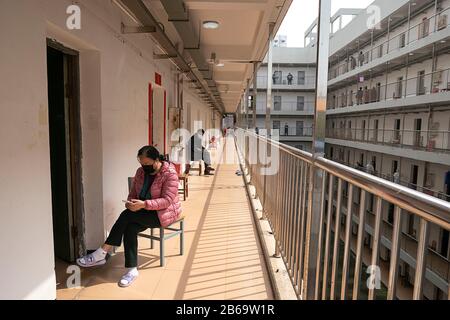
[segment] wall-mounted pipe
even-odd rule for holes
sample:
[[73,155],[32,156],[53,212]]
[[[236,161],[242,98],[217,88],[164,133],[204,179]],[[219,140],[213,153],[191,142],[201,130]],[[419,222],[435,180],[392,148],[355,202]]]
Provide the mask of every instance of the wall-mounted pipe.
[[154,28],[155,32],[152,32],[151,35],[164,51],[181,71],[183,73],[192,81],[196,81],[198,85],[202,87],[203,91],[207,92],[215,107],[221,114],[225,112],[222,102],[214,97],[213,93],[211,93],[207,85],[204,84],[183,57],[165,33],[158,22],[153,16],[144,3],[140,0],[121,0],[121,2],[127,9],[127,10],[133,14],[142,26]]

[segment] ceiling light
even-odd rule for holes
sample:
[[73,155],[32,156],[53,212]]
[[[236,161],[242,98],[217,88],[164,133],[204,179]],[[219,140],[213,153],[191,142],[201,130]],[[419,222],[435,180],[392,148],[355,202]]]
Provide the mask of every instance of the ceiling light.
[[410,56],[413,56],[415,54],[413,53],[409,53]]
[[219,67],[224,67],[224,63],[217,63],[216,66]]
[[219,27],[219,23],[216,21],[204,21],[203,23],[203,27],[206,29],[217,29]]
[[446,40],[441,40],[440,43],[446,43]]

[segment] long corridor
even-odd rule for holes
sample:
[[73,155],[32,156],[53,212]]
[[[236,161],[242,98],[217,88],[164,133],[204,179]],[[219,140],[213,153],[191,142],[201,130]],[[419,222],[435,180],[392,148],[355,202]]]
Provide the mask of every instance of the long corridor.
[[[198,176],[197,172],[191,173],[189,180],[189,196],[186,201],[182,202],[185,215],[185,254],[180,257],[178,237],[167,240],[166,267],[159,267],[159,246],[155,245],[154,249],[149,249],[149,239],[139,238],[139,277],[131,287],[125,289],[117,287],[117,282],[124,271],[123,267],[124,261],[122,246],[106,265],[93,269],[86,269],[81,271],[81,288],[66,288],[66,264],[57,261],[57,299],[258,299],[274,299],[263,255],[256,232],[242,177],[235,174],[239,166],[226,161],[215,165],[215,176]],[[234,148],[227,148],[227,156],[235,157]]]

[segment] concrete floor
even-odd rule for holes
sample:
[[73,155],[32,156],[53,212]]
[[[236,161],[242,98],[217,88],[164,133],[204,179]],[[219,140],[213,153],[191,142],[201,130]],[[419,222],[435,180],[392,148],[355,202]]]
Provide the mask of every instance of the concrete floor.
[[[273,295],[260,245],[252,219],[250,206],[247,200],[242,177],[236,175],[235,171],[240,167],[236,164],[224,164],[216,164],[215,176],[198,176],[197,171],[189,177],[189,196],[186,202],[182,202],[185,219],[185,255],[179,256],[179,237],[166,240],[166,267],[159,267],[159,249],[157,241],[154,249],[149,250],[149,239],[139,238],[139,278],[129,288],[119,288],[116,283],[124,272],[124,260],[122,246],[106,265],[88,269],[81,269],[81,288],[66,288],[66,279],[70,275],[66,273],[67,263],[56,261],[57,289],[57,299],[239,299],[273,299]],[[227,157],[235,156],[232,151]]]

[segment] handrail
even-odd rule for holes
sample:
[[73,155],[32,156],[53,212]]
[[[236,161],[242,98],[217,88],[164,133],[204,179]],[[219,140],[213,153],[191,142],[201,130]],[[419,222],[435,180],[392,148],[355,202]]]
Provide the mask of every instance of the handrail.
[[[272,140],[261,135],[257,135],[266,142],[288,152],[294,156],[298,156],[303,160],[320,168],[371,193],[390,201],[395,205],[397,205],[406,210],[414,213],[431,222],[435,223],[445,229],[450,229],[450,203],[420,192],[372,175],[334,161],[321,157],[314,159],[313,154],[282,143]],[[247,131],[249,134],[257,136],[255,132]]]
[[[236,132],[236,144],[245,161],[244,166],[247,170],[263,208],[263,215],[268,221],[276,241],[275,254],[281,256],[287,267],[291,280],[298,295],[304,294],[304,288],[308,288],[316,299],[336,299],[336,283],[342,281],[340,293],[341,299],[349,298],[350,293],[347,287],[349,275],[349,255],[352,220],[352,215],[359,216],[355,222],[358,226],[352,297],[358,300],[360,288],[363,256],[363,244],[365,236],[367,205],[366,194],[371,195],[377,207],[367,219],[375,221],[372,231],[373,238],[369,265],[378,266],[381,245],[386,246],[381,240],[387,236],[381,233],[383,212],[387,209],[382,202],[391,203],[394,207],[393,229],[388,247],[391,251],[387,299],[395,299],[396,291],[401,242],[402,209],[419,218],[420,225],[418,234],[417,255],[413,266],[416,270],[412,295],[414,299],[422,299],[424,278],[433,281],[425,270],[427,269],[426,256],[428,248],[428,233],[432,224],[450,231],[450,203],[361,171],[289,146],[255,132],[238,128]],[[341,277],[338,271],[340,232],[341,225],[345,226],[344,251],[344,260]],[[309,178],[312,174],[321,176],[321,185],[319,193],[314,193]],[[315,269],[315,280],[302,277],[310,268]],[[368,299],[373,300],[376,295],[375,288],[368,286]],[[305,249],[305,244],[312,242],[317,251],[309,251]],[[279,162],[268,164],[269,151]],[[266,165],[272,169],[274,164],[276,171],[264,175]],[[257,148],[257,156],[250,154],[250,145]],[[347,205],[347,216],[342,223],[345,201]],[[315,221],[305,229],[306,219]],[[330,259],[330,241],[334,242]],[[328,273],[331,261],[331,279]],[[311,217],[312,212],[317,212],[317,216]],[[330,239],[332,231],[334,240]]]

